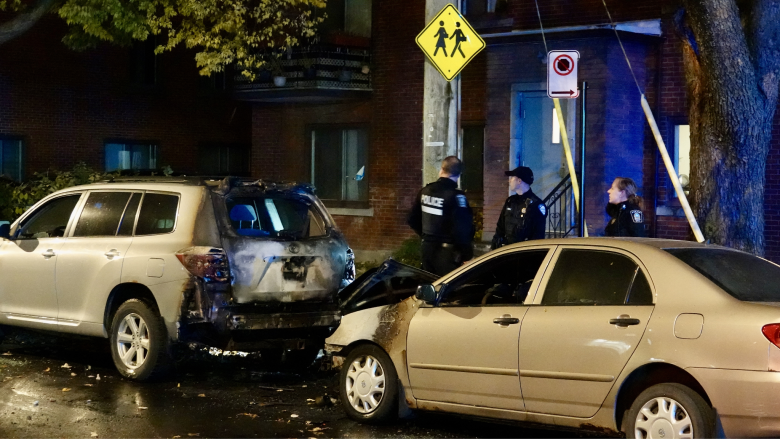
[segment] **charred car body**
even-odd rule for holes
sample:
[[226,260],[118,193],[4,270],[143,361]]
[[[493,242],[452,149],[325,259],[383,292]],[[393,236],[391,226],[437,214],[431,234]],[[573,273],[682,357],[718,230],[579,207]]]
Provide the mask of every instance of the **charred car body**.
[[142,381],[166,370],[171,342],[199,341],[221,349],[240,350],[268,349],[280,355],[285,349],[316,352],[323,339],[338,325],[340,318],[335,294],[354,279],[354,255],[310,185],[276,184],[228,178],[217,182],[194,178],[122,179],[61,190],[43,199],[12,224],[0,244],[0,323],[110,338],[114,362],[122,374]]

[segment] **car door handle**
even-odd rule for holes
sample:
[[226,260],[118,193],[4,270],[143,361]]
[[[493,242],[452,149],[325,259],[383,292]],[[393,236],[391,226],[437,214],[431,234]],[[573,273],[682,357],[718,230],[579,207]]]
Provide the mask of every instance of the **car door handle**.
[[613,325],[617,325],[619,327],[626,327],[640,324],[640,319],[632,318],[628,315],[619,315],[617,318],[610,319],[609,323]]
[[517,324],[520,322],[519,318],[515,318],[508,314],[506,314],[501,317],[492,319],[494,324],[498,324],[502,326],[507,326],[513,324]]
[[115,249],[111,249],[105,253],[105,256],[109,259],[114,259],[112,258],[117,257],[121,254],[120,253],[119,251]]
[[54,253],[53,249],[47,249],[46,251],[42,252],[42,256],[46,259],[50,259],[52,257],[56,256],[55,251]]

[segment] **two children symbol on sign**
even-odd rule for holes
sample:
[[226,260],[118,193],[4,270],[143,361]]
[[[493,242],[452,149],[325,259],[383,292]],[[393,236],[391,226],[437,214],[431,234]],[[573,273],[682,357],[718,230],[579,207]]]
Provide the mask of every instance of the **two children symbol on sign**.
[[450,39],[455,38],[455,46],[449,56],[453,57],[456,51],[460,52],[460,53],[464,59],[465,55],[460,47],[462,42],[468,41],[460,28],[460,22],[456,22],[456,28],[451,36],[448,34],[444,26],[444,20],[439,22],[440,27],[435,36],[437,39],[436,47],[433,56],[436,56],[439,50],[442,49],[443,55],[447,58],[447,40]]

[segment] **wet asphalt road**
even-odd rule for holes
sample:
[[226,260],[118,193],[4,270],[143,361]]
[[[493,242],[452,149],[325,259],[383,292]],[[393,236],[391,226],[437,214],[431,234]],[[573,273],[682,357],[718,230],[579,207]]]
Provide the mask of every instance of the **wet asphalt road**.
[[3,327],[6,337],[0,344],[0,438],[57,437],[65,438],[118,437],[146,438],[237,437],[571,437],[581,435],[575,431],[538,429],[525,426],[500,424],[439,414],[417,414],[413,419],[380,426],[367,426],[350,421],[338,403],[331,405],[331,399],[338,396],[337,373],[316,362],[306,370],[296,373],[274,371],[256,357],[214,356],[203,350],[188,350],[179,357],[176,370],[166,381],[153,383],[136,383],[120,377],[113,367],[107,340],[64,337]]

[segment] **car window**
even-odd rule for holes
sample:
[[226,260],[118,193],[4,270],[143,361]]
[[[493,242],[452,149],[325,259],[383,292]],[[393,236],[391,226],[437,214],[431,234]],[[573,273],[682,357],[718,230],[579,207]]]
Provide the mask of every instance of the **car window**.
[[549,250],[544,249],[518,252],[498,256],[482,263],[450,282],[444,289],[439,306],[466,306],[517,305],[523,303],[538,272]]
[[777,287],[777,279],[780,279],[780,266],[761,258],[742,252],[720,248],[679,248],[665,250],[696,270],[729,294],[739,300],[753,302],[780,302],[780,291]]
[[73,237],[108,236],[115,236],[117,232],[122,216],[132,193],[124,192],[91,192],[88,196],[87,200],[81,213],[73,233]]
[[544,293],[541,305],[620,305],[625,304],[628,292],[637,272],[637,265],[627,257],[616,253],[590,250],[564,249],[559,256]]
[[226,205],[229,215],[231,224],[236,233],[243,236],[280,238],[289,239],[302,239],[327,235],[327,230],[325,220],[306,200],[298,198],[274,197],[235,197],[226,200]]
[[176,222],[179,197],[175,195],[160,194],[152,193],[146,193],[143,198],[135,233],[136,236],[168,233],[173,231]]
[[23,223],[17,237],[24,239],[29,239],[55,237],[63,237],[71,215],[82,194],[76,194],[57,198],[48,202],[42,206],[27,219]]
[[653,294],[648,281],[645,275],[639,267],[637,267],[635,276],[627,301],[627,305],[653,305]]
[[142,197],[142,193],[134,193],[126,207],[121,222],[118,233],[119,236],[132,236],[140,201]]

